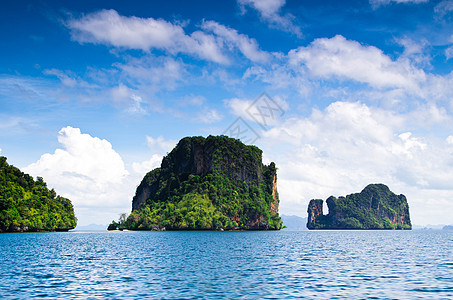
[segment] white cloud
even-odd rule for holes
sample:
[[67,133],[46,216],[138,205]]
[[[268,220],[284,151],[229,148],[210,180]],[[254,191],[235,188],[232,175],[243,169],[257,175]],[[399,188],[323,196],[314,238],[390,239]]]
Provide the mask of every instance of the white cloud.
[[231,109],[232,114],[237,115],[235,116],[240,116],[247,119],[248,120],[253,121],[253,118],[247,113],[247,109],[250,107],[253,102],[253,101],[248,99],[232,98],[233,99],[228,99],[224,100],[225,105]]
[[286,1],[287,0],[239,0],[240,5],[248,5],[259,11],[262,14],[268,16],[274,15],[279,13],[280,9],[285,5]]
[[415,41],[407,37],[397,38],[396,41],[399,44],[404,47],[404,51],[398,59],[400,61],[407,59],[412,63],[417,65],[421,67],[429,67],[430,65],[431,56],[428,54],[429,42],[424,39],[420,41]]
[[206,99],[204,96],[198,95],[186,95],[179,101],[179,105],[184,107],[185,106],[199,106],[203,105],[206,101]]
[[338,35],[332,38],[320,38],[313,41],[309,46],[291,50],[289,54],[290,64],[296,67],[305,66],[312,75],[320,78],[329,79],[334,78],[352,80],[368,84],[373,87],[378,88],[403,88],[409,91],[418,91],[419,83],[425,81],[426,77],[423,71],[412,66],[409,61],[405,60],[399,61],[394,61],[379,49],[373,46],[365,46],[355,41],[347,40],[342,35]]
[[[444,204],[444,209],[453,209],[453,189],[451,185],[453,174],[449,171],[453,165],[453,152],[445,146],[445,141],[441,141],[409,132],[406,127],[412,116],[397,114],[393,112],[375,108],[356,102],[334,102],[323,110],[314,110],[310,116],[289,118],[283,123],[268,131],[262,132],[262,137],[259,141],[267,158],[272,157],[279,169],[279,189],[282,213],[296,213],[302,216],[306,216],[306,206],[311,198],[326,198],[331,195],[340,196],[359,191],[369,183],[385,183],[396,193],[404,193],[408,198],[414,224],[426,224],[436,219],[440,224],[450,222],[442,211],[432,206],[431,199],[436,199]],[[447,142],[453,142],[453,138],[447,138]]]
[[273,27],[275,27],[285,31],[293,33],[299,37],[303,36],[302,35],[301,29],[293,23],[294,16],[290,14],[282,15],[280,13],[281,9],[285,4],[287,0],[238,0],[238,2],[242,11],[245,12],[245,7],[247,6],[251,7],[259,12],[262,20],[267,22]]
[[411,138],[412,133],[410,132],[406,132],[401,134],[397,136],[401,141],[401,143],[395,143],[392,145],[391,152],[394,154],[407,157],[409,159],[413,159],[414,157],[413,152],[418,150],[422,151],[427,148],[426,147],[427,145],[419,140],[418,138]]
[[117,87],[112,88],[110,91],[112,99],[114,102],[121,106],[125,106],[125,111],[132,114],[146,114],[146,110],[142,106],[143,102],[144,102],[141,96],[137,95],[138,91],[131,89],[124,85],[125,84],[120,83]]
[[446,140],[447,144],[452,145],[453,145],[453,136],[448,136]]
[[138,163],[136,162],[132,163],[132,167],[133,171],[141,175],[145,175],[148,172],[158,167],[160,167],[163,157],[162,155],[154,154],[153,154],[151,158],[148,160]]
[[119,72],[118,80],[121,82],[119,86],[123,86],[123,92],[129,91],[120,98],[126,103],[130,102],[132,93],[142,97],[143,102],[151,104],[148,108],[154,111],[162,111],[163,109],[159,103],[151,103],[154,98],[155,94],[161,91],[172,91],[184,84],[191,78],[191,74],[186,70],[187,66],[183,63],[181,59],[176,59],[166,56],[160,56],[156,57],[152,55],[148,55],[138,58],[126,57],[126,62],[113,64]]
[[280,122],[283,114],[289,107],[288,103],[281,97],[277,95],[270,99],[263,95],[253,100],[249,99],[232,98],[224,100],[224,104],[230,109],[232,114],[243,118],[248,121],[255,122],[265,127],[274,126]]
[[423,126],[424,128],[428,128],[434,125],[439,125],[448,127],[453,125],[453,119],[448,113],[446,109],[442,107],[439,107],[433,104],[426,105],[420,106],[413,110],[407,113],[407,117],[408,119],[414,127],[418,127]]
[[380,6],[387,5],[394,3],[401,4],[399,3],[408,4],[416,4],[428,2],[430,0],[369,0],[369,1],[373,8],[376,8]]
[[61,81],[63,85],[71,87],[75,87],[77,85],[77,81],[76,79],[71,77],[67,74],[60,70],[54,69],[47,69],[49,70],[44,70],[43,73],[47,75],[54,75],[58,77]]
[[449,46],[445,51],[445,56],[448,61],[450,59],[453,58],[453,46]]
[[89,83],[85,81],[70,71],[64,71],[56,69],[45,69],[47,70],[43,70],[43,74],[56,76],[61,82],[64,86],[71,88],[86,88],[84,89],[91,88],[98,88],[98,86],[94,84]]
[[178,141],[164,139],[164,137],[160,136],[156,138],[150,137],[151,136],[146,136],[147,144],[150,149],[153,153],[155,153],[163,155],[169,152],[176,146],[177,142]]
[[136,114],[145,114],[146,112],[142,107],[141,105],[143,101],[141,97],[134,94],[131,95],[132,104],[129,108],[128,111],[129,113]]
[[[109,216],[103,222],[108,222],[112,214],[116,214],[118,207],[130,207],[131,191],[126,188],[125,180],[129,174],[125,167],[122,159],[107,140],[81,133],[80,129],[68,126],[59,130],[58,141],[63,148],[56,149],[53,154],[49,153],[43,154],[39,160],[24,168],[24,172],[28,173],[34,176],[42,176],[49,186],[55,188],[58,194],[69,198],[74,205],[76,211],[90,208],[94,210],[99,210],[100,217],[106,217],[101,213],[105,213]],[[82,218],[80,224],[93,221]]]
[[204,21],[202,25],[203,29],[213,32],[218,37],[222,38],[223,42],[229,45],[230,48],[237,47],[242,53],[246,57],[252,61],[257,62],[266,62],[270,59],[270,55],[266,52],[260,50],[258,44],[255,39],[252,39],[247,36],[243,34],[239,34],[236,30],[229,28],[214,21]]
[[136,162],[132,163],[132,167],[133,171],[141,176],[143,176],[148,172],[160,166],[163,156],[170,152],[176,145],[177,141],[172,140],[168,140],[161,136],[155,138],[148,136],[146,136],[147,145],[153,154],[150,159],[140,162]]
[[17,99],[23,100],[27,100],[31,102],[37,101],[41,101],[44,99],[49,101],[51,97],[48,92],[54,87],[46,81],[41,79],[31,78],[20,76],[0,76],[0,95],[3,95],[9,98],[13,97]]
[[[137,49],[148,52],[154,49],[162,50],[173,55],[181,53],[222,64],[229,64],[230,60],[223,52],[227,50],[231,51],[236,48],[247,58],[255,62],[265,62],[269,60],[270,56],[267,52],[260,50],[256,40],[250,38],[243,34],[239,34],[236,30],[232,29],[213,21],[204,21],[201,27],[204,31],[195,31],[190,34],[186,34],[182,24],[174,24],[162,19],[132,17],[121,16],[114,10],[102,10],[97,12],[88,14],[81,17],[68,20],[65,24],[71,31],[72,39],[81,43],[89,43],[102,44],[122,49]],[[49,71],[60,78],[65,84],[74,85],[73,79],[59,72]],[[174,62],[168,61],[169,65],[164,67],[174,67],[173,70],[169,69],[170,74],[176,74],[179,66]],[[151,75],[145,67],[134,66],[137,71]],[[167,72],[154,72],[154,77],[158,74],[166,76]]]
[[453,11],[453,0],[444,0],[435,6],[434,11],[438,19],[443,19],[445,16]]
[[173,24],[161,19],[145,18],[120,16],[115,10],[102,10],[97,12],[88,14],[78,19],[71,19],[66,22],[66,26],[71,30],[71,35],[73,40],[83,43],[90,43],[103,44],[126,49],[139,49],[145,51],[149,51],[153,49],[164,50],[174,54],[183,53],[199,56],[198,57],[219,63],[227,63],[228,61],[221,52],[213,36],[207,35],[200,31],[195,31],[190,35],[186,35],[183,28],[179,25]]
[[197,116],[197,120],[203,123],[207,123],[208,124],[220,121],[221,119],[222,121],[223,116],[221,113],[214,109],[210,109],[206,107],[206,108],[201,111]]

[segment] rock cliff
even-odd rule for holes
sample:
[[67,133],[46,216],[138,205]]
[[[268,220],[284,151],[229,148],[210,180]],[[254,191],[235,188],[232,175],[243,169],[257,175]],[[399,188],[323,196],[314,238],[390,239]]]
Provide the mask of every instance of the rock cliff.
[[262,151],[254,146],[247,146],[238,140],[222,136],[210,136],[206,137],[191,137],[183,138],[173,150],[162,160],[161,167],[150,171],[144,178],[138,187],[132,202],[132,212],[126,223],[127,229],[139,229],[148,230],[156,227],[176,230],[181,229],[203,229],[207,230],[220,229],[281,229],[281,221],[278,214],[279,202],[277,188],[276,164],[264,165],[262,161]]
[[323,200],[315,199],[310,201],[308,208],[308,216],[307,229],[412,229],[409,213],[409,207],[405,195],[397,195],[390,191],[388,187],[382,184],[370,184],[359,193],[337,198],[331,196],[326,201],[329,211],[327,215],[323,215]]

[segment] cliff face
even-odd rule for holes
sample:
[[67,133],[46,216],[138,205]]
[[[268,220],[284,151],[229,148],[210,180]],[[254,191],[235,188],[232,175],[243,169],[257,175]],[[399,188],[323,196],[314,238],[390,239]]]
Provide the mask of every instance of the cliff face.
[[25,232],[48,231],[66,231],[75,228],[77,221],[74,212],[72,204],[70,200],[56,195],[55,190],[49,190],[42,178],[38,177],[36,182],[32,177],[6,162],[6,157],[0,157],[0,232]]
[[390,191],[388,187],[382,184],[371,184],[359,193],[337,198],[331,196],[326,201],[329,211],[327,215],[323,215],[322,208],[323,200],[311,200],[308,207],[308,217],[307,228],[312,229],[412,229],[409,213],[409,209],[406,197],[403,195],[396,195]]
[[178,144],[163,160],[160,168],[153,170],[146,175],[137,189],[132,205],[132,214],[128,219],[129,229],[149,229],[158,226],[170,229],[208,229],[223,228],[250,229],[280,229],[281,223],[278,213],[279,202],[277,188],[276,168],[274,162],[267,166],[262,164],[262,151],[254,146],[245,146],[241,141],[222,136],[217,137],[209,136],[208,138],[198,137],[190,137],[182,139]]
[[323,200],[311,200],[308,207],[308,217],[307,228],[310,229],[314,229],[315,227],[315,222],[318,218],[323,216]]

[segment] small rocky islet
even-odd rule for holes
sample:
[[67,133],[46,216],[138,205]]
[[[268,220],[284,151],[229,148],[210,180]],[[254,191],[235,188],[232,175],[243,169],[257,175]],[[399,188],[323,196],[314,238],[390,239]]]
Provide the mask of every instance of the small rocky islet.
[[310,201],[308,208],[308,216],[307,229],[371,229],[375,230],[384,229],[395,229],[408,230],[412,229],[407,198],[403,195],[395,195],[385,184],[370,184],[364,188],[361,192],[337,198],[332,196],[327,199],[326,202],[329,210],[327,215],[323,215],[323,200],[319,199],[314,199]]

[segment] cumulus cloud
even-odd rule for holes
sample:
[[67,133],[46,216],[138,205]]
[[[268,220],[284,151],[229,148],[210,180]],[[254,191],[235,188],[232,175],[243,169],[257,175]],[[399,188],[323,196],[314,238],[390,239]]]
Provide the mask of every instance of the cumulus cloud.
[[[450,183],[453,179],[453,175],[446,166],[453,166],[452,150],[445,147],[445,141],[419,135],[407,130],[407,123],[409,116],[371,107],[359,102],[334,102],[323,110],[314,110],[310,116],[291,118],[264,133],[260,142],[267,157],[272,157],[279,168],[279,189],[282,213],[297,213],[302,216],[306,215],[306,206],[311,198],[326,198],[331,195],[343,195],[358,191],[369,183],[384,183],[397,193],[404,193],[408,197],[414,224],[427,224],[428,220],[436,219],[441,223],[448,223],[443,213],[429,204],[430,199],[436,199],[449,209],[453,209],[453,190]],[[453,139],[449,137],[447,143]]]
[[243,55],[252,61],[257,62],[266,62],[270,59],[270,55],[266,52],[260,50],[258,44],[255,39],[251,39],[244,34],[240,34],[234,29],[229,28],[214,21],[205,21],[202,25],[202,29],[213,32],[216,36],[222,38],[223,42],[227,44],[231,48],[236,47],[240,50]]
[[[128,174],[122,159],[107,140],[94,137],[88,134],[81,133],[81,129],[68,126],[60,130],[58,134],[58,141],[63,148],[56,149],[53,154],[49,153],[42,155],[38,161],[24,168],[25,172],[35,176],[42,176],[49,186],[54,188],[60,194],[72,200],[76,210],[81,209],[98,209],[107,212],[113,207],[122,207],[130,202],[130,191],[124,188],[123,184]],[[83,222],[88,220],[79,220]]]
[[260,16],[263,21],[268,22],[270,26],[278,28],[284,31],[291,32],[301,38],[302,34],[300,27],[296,26],[293,21],[295,19],[293,15],[289,14],[281,15],[281,9],[285,4],[287,0],[238,0],[238,2],[242,11],[245,12],[245,7],[247,6],[252,8],[259,12]]
[[141,176],[143,176],[148,172],[160,166],[163,156],[172,150],[176,145],[177,141],[173,140],[168,140],[161,136],[155,138],[148,136],[146,136],[147,145],[151,151],[152,155],[150,159],[140,162],[136,162],[132,163],[132,167],[133,171]]
[[385,54],[379,49],[373,46],[365,46],[356,41],[348,40],[340,35],[330,38],[320,38],[313,41],[309,46],[291,50],[289,54],[290,64],[296,67],[301,66],[305,66],[312,75],[320,78],[329,79],[334,78],[352,80],[368,84],[373,87],[378,88],[403,88],[409,91],[418,91],[419,83],[425,81],[426,77],[424,71],[416,68],[407,60],[395,61]]
[[196,31],[189,35],[186,35],[182,26],[168,22],[162,19],[145,18],[120,16],[116,11],[112,10],[103,10],[85,15],[78,19],[71,19],[66,22],[66,26],[71,30],[71,36],[73,40],[83,43],[90,43],[103,44],[120,48],[129,49],[136,49],[147,51],[154,49],[164,50],[174,54],[181,53],[192,54],[204,59],[219,63],[228,63],[227,59],[221,52],[213,36],[204,33],[200,31]]
[[135,162],[133,163],[132,164],[133,171],[141,175],[145,175],[148,172],[160,166],[163,156],[157,154],[153,154],[151,158],[148,160],[144,161],[140,163]]

